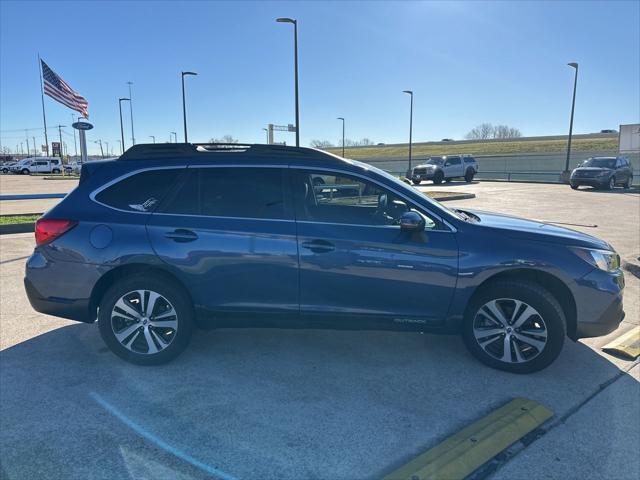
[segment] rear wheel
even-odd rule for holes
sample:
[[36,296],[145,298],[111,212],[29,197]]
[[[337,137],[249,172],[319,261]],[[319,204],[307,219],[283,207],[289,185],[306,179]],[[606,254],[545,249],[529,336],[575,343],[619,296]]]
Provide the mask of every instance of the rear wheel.
[[504,282],[500,281],[489,285],[476,294],[467,308],[463,325],[463,338],[468,349],[478,360],[494,368],[515,373],[530,373],[544,369],[556,359],[562,348],[566,334],[566,323],[563,311],[556,299],[547,291],[535,283],[525,282]]
[[579,186],[578,184],[570,184],[570,186],[573,190],[577,190]]
[[165,363],[177,357],[187,346],[194,328],[194,317],[191,302],[180,286],[170,281],[145,275],[134,275],[113,285],[104,296],[100,304],[98,319],[101,336],[109,348],[122,359],[135,364],[144,365],[155,365]]
[[433,183],[436,184],[441,184],[444,179],[444,175],[442,171],[437,171],[434,176],[433,179]]
[[468,183],[472,182],[475,174],[473,170],[469,169],[465,174],[464,178],[467,183]]
[[412,180],[412,181],[414,185],[419,185],[421,184],[421,180]]
[[25,168],[26,169],[22,169],[21,173],[24,175],[28,175],[30,172],[29,170]]

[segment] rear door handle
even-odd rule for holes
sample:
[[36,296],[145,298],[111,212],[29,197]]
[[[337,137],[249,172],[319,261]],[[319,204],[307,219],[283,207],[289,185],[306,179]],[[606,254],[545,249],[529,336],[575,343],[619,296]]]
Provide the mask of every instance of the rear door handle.
[[185,229],[177,229],[173,231],[165,233],[165,238],[173,240],[176,242],[183,243],[190,242],[195,240],[199,237],[195,232]]
[[330,242],[323,240],[318,239],[316,240],[302,242],[301,246],[306,249],[310,250],[315,253],[324,253],[329,252],[335,250],[335,246]]

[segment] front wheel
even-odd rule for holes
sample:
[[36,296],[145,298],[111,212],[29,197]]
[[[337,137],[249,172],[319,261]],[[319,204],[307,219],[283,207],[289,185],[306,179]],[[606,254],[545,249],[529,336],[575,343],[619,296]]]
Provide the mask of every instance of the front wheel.
[[60,170],[58,169],[53,169],[52,172],[54,174],[60,174]]
[[514,281],[492,283],[476,294],[468,306],[463,323],[463,339],[468,349],[476,358],[490,367],[514,373],[531,373],[544,369],[556,359],[562,348],[566,334],[566,322],[563,310],[555,298],[547,291],[535,283]]
[[464,178],[467,183],[471,183],[472,182],[474,177],[474,173],[472,170],[468,170],[465,174]]
[[571,189],[576,190],[578,189],[579,185],[577,184],[570,184]]
[[615,187],[616,182],[615,177],[611,177],[608,183],[607,188],[609,190],[613,190]]
[[173,282],[148,275],[135,275],[117,282],[109,289],[100,302],[98,320],[100,333],[107,346],[119,357],[131,363],[142,365],[155,365],[169,362],[180,354],[188,344],[194,328],[194,317],[192,305],[188,297],[181,287]]
[[20,172],[24,175],[27,175],[31,172],[27,169],[24,169]]
[[421,180],[412,180],[413,184],[416,185],[416,186],[421,184]]
[[631,175],[626,181],[623,187],[625,188],[623,189],[630,189],[632,185],[633,178]]

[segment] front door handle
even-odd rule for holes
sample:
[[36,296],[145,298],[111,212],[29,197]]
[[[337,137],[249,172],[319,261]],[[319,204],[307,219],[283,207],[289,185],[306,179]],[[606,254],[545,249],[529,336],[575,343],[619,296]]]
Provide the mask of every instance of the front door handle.
[[335,250],[335,246],[332,243],[325,240],[318,239],[316,240],[302,242],[301,246],[306,249],[310,250],[315,253],[324,253],[329,252]]
[[177,229],[173,231],[165,233],[165,238],[173,240],[179,243],[184,243],[193,241],[197,239],[198,235],[194,232],[190,230],[184,229]]

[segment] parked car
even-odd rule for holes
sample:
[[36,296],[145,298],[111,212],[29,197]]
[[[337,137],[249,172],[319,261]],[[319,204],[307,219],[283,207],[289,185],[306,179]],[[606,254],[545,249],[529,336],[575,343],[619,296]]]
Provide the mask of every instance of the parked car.
[[16,165],[17,162],[13,161],[7,161],[9,162],[5,162],[1,165],[0,170],[3,174],[5,174],[9,173],[12,169],[13,166]]
[[578,189],[579,186],[584,185],[612,190],[616,186],[622,186],[626,189],[630,188],[633,181],[633,170],[627,158],[623,157],[592,157],[579,164],[572,172],[570,178],[570,185],[572,189]]
[[565,340],[604,335],[616,329],[624,316],[622,301],[624,282],[619,257],[611,245],[590,235],[544,223],[485,212],[446,208],[381,169],[312,149],[264,145],[222,145],[161,144],[133,146],[117,160],[88,162],[82,166],[80,184],[35,223],[36,248],[26,263],[25,288],[31,304],[38,312],[89,323],[96,321],[104,341],[115,354],[135,364],[158,364],[171,360],[184,350],[197,327],[265,327],[363,329],[460,333],[472,354],[487,365],[512,372],[532,372],[548,366],[558,355]]
[[74,161],[74,162],[64,165],[64,170],[66,174],[79,174],[82,166],[83,161]]
[[478,166],[474,157],[470,155],[450,155],[448,156],[432,156],[423,164],[417,166],[412,169],[409,176],[411,180],[415,185],[419,185],[423,180],[432,180],[434,184],[439,184],[443,181],[448,182],[455,178],[464,178],[466,182],[471,182],[478,171]]
[[47,157],[32,157],[21,160],[14,165],[10,170],[14,173],[20,174],[43,173],[61,173],[61,163],[59,158]]

